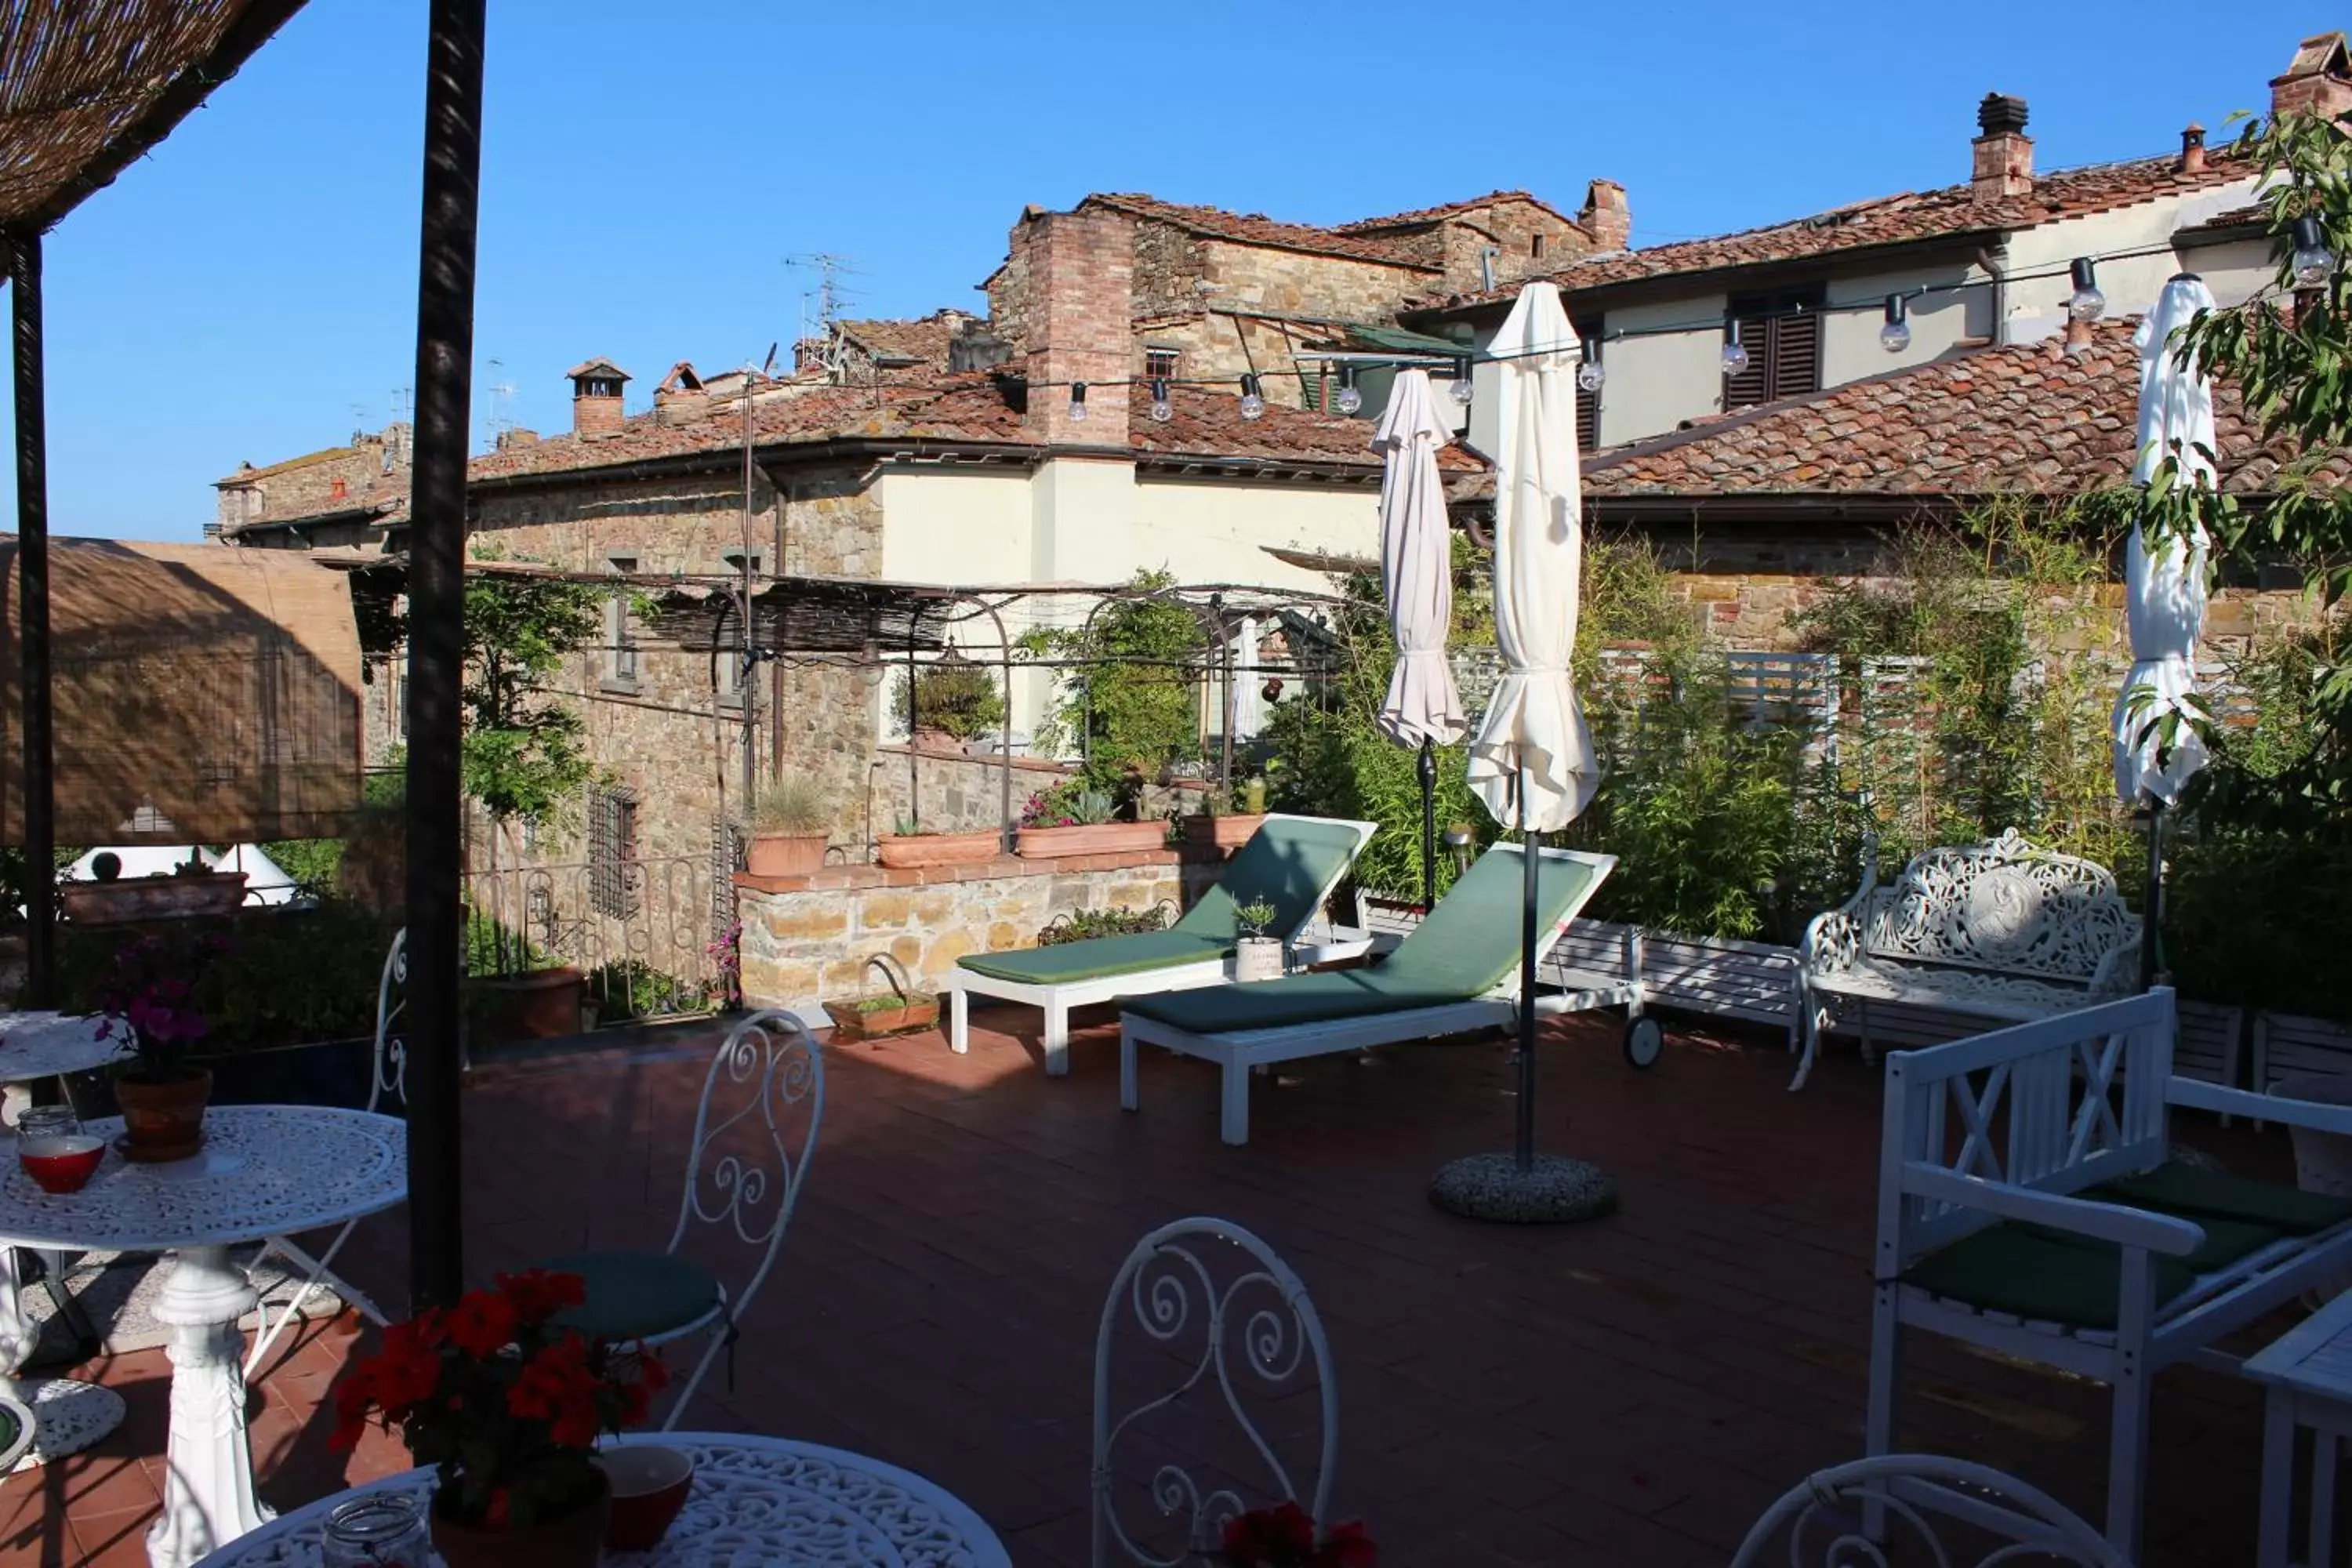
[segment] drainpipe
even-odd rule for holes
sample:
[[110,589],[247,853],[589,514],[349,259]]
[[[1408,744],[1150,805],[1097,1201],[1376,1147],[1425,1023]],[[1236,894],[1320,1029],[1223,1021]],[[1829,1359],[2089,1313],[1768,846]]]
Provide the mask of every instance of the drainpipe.
[[1990,282],[1991,344],[1995,347],[2006,346],[2010,341],[2006,308],[2008,281],[2005,271],[2006,257],[2005,247],[1987,247],[1979,250],[1975,259],[1989,276]]

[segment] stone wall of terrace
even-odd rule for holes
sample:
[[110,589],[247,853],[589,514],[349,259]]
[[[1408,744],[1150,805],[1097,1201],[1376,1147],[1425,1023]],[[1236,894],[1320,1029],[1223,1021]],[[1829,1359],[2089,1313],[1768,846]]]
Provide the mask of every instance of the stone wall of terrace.
[[971,953],[1031,947],[1052,920],[1083,910],[1182,908],[1193,889],[1214,879],[1218,857],[1160,850],[1037,859],[1003,857],[962,866],[903,870],[870,866],[832,867],[809,876],[784,878],[736,877],[743,987],[749,1004],[813,1010],[821,1002],[848,1000],[886,987],[868,962],[885,953],[904,967],[919,994],[938,992],[961,957]]

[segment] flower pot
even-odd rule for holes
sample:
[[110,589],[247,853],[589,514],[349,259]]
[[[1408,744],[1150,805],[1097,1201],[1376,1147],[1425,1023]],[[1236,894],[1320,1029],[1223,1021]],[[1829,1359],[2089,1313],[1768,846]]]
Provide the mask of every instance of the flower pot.
[[240,871],[217,871],[194,875],[163,875],[120,879],[111,882],[74,880],[60,883],[57,891],[67,919],[87,925],[235,912],[245,901],[247,873]]
[[1247,843],[1265,819],[1265,813],[1210,816],[1202,815],[1187,816],[1181,819],[1184,840],[1189,845],[1201,847],[1213,847],[1231,853]]
[[828,845],[828,834],[821,833],[759,833],[752,836],[746,849],[746,869],[749,874],[761,877],[784,877],[808,875],[822,868]]
[[468,983],[485,1000],[480,1025],[490,1041],[565,1037],[582,1032],[585,976],[577,968],[559,966],[517,975],[480,978]]
[[838,1039],[874,1038],[931,1028],[937,1023],[939,1008],[936,997],[891,997],[891,1006],[862,1009],[856,1003],[824,1002],[823,1006],[835,1024]]
[[894,868],[912,868],[971,863],[992,858],[1001,853],[1001,834],[993,828],[981,831],[883,837],[877,841],[877,853],[880,865]]
[[211,1072],[202,1068],[190,1068],[182,1076],[156,1081],[124,1074],[116,1076],[113,1088],[125,1126],[124,1158],[140,1163],[164,1163],[192,1157],[201,1148],[203,1114],[214,1085]]
[[1284,972],[1284,943],[1278,938],[1260,937],[1242,937],[1235,945],[1235,981],[1244,983],[1280,979]]
[[599,1492],[594,1501],[558,1519],[522,1529],[492,1530],[451,1520],[435,1507],[430,1521],[431,1542],[448,1568],[595,1568],[601,1561],[612,1510],[611,1490],[601,1469],[597,1471]]
[[1165,825],[1157,820],[1045,827],[1022,827],[1017,836],[1016,853],[1024,858],[1121,853],[1160,848],[1165,842]]

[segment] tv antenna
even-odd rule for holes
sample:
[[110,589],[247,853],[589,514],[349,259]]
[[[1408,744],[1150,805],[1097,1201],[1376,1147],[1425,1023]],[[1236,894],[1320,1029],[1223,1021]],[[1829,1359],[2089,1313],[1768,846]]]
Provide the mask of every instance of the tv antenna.
[[815,288],[803,290],[799,345],[816,344],[828,379],[837,380],[841,363],[834,329],[845,301],[861,297],[857,290],[842,286],[841,278],[864,276],[863,269],[853,265],[850,258],[835,253],[797,253],[784,258],[787,268],[817,274]]
[[490,395],[490,413],[488,421],[491,447],[494,450],[506,433],[516,426],[510,414],[511,402],[516,391],[515,384],[504,378],[503,360],[494,357],[488,362],[491,383],[488,390]]

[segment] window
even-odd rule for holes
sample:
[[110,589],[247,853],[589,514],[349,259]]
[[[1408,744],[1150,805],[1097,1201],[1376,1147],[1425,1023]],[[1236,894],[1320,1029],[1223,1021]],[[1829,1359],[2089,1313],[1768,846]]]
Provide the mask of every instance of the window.
[[1538,259],[1544,257],[1546,250],[1547,237],[1538,231],[1530,237],[1530,257]]
[[[1579,383],[1576,395],[1576,426],[1579,451],[1590,452],[1598,449],[1602,401],[1604,388],[1587,390]],[[1601,350],[1605,324],[1600,317],[1573,321],[1572,325],[1580,342],[1592,345],[1594,353]]]
[[404,668],[395,677],[394,684],[394,697],[396,711],[396,727],[399,739],[404,742],[409,740],[411,721],[408,677]]
[[[639,653],[630,618],[630,594],[625,590],[615,592],[607,602],[605,613],[605,638],[606,668],[602,684],[608,689],[632,692],[636,689],[639,674]],[[634,574],[639,567],[638,558],[632,554],[609,554],[605,560],[609,569],[623,575]]]
[[588,815],[590,902],[595,913],[614,918],[626,918],[637,912],[639,883],[636,858],[637,804],[633,793],[623,786],[597,790],[592,795]]
[[1822,289],[1816,287],[1733,298],[1729,303],[1729,319],[1738,324],[1741,342],[1748,355],[1748,367],[1738,374],[1723,378],[1727,410],[1820,391],[1821,309],[1824,300]]
[[1144,378],[1148,381],[1153,379],[1175,379],[1181,352],[1173,348],[1147,346],[1144,353]]

